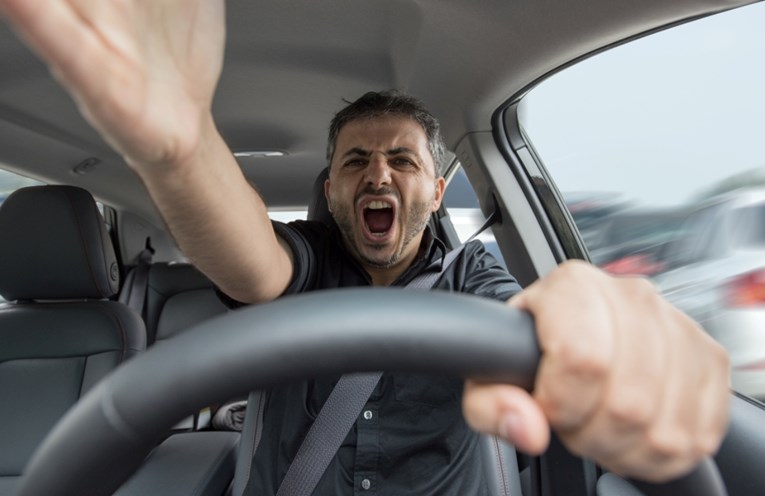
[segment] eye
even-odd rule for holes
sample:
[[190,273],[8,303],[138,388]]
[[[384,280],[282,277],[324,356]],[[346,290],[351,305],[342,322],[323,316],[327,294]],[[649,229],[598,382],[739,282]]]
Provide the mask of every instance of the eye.
[[393,157],[390,162],[393,166],[406,168],[407,167],[415,167],[416,163],[412,160],[406,157]]
[[367,161],[367,159],[359,157],[360,158],[353,158],[346,161],[343,165],[345,167],[360,167],[366,165]]

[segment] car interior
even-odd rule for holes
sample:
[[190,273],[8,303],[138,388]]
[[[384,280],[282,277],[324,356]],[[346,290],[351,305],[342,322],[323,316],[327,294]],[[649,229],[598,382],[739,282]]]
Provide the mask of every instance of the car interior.
[[[73,101],[7,24],[0,22],[0,171],[31,178],[42,185],[19,188],[0,200],[0,496],[85,494],[238,496],[243,494],[262,425],[261,388],[319,373],[399,369],[464,376],[478,374],[531,386],[538,352],[529,320],[502,307],[453,295],[420,294],[409,297],[383,290],[373,298],[395,307],[411,322],[393,330],[381,322],[362,332],[374,299],[362,291],[305,295],[229,312],[213,283],[182,254],[138,177],[86,122]],[[625,2],[595,0],[576,6],[562,0],[529,1],[406,0],[351,2],[343,0],[279,2],[227,2],[226,60],[213,108],[219,128],[246,177],[263,197],[274,217],[282,212],[331,224],[323,192],[327,127],[333,114],[366,91],[400,87],[421,98],[440,120],[450,153],[447,181],[466,176],[504,264],[525,287],[567,259],[590,259],[587,249],[560,192],[518,123],[519,104],[525,94],[542,80],[590,56],[652,33],[754,3],[750,0],[696,0]],[[732,392],[730,429],[716,457],[675,485],[653,485],[624,480],[571,453],[555,437],[545,455],[533,458],[490,436],[483,437],[484,472],[492,495],[760,494],[765,486],[765,437],[763,404]],[[429,224],[451,249],[464,242],[448,205],[442,205]],[[215,425],[214,416],[225,404],[248,399],[235,431]],[[390,352],[371,352],[369,339],[391,342]],[[423,358],[415,339],[434,351]],[[436,329],[419,325],[425,318],[439,323]],[[508,334],[508,318],[517,329]],[[447,337],[450,346],[435,346]]]

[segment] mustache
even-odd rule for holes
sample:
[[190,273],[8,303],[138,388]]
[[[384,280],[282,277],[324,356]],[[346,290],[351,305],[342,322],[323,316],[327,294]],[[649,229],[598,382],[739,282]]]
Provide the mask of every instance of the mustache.
[[388,187],[375,188],[368,184],[364,189],[360,191],[356,194],[354,199],[354,203],[358,202],[362,197],[367,196],[394,196],[400,204],[400,197],[397,191],[392,188]]

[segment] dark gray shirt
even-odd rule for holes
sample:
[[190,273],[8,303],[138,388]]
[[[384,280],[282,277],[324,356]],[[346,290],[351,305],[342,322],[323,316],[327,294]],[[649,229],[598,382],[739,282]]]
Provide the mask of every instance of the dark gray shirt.
[[[314,491],[313,495],[470,495],[486,493],[478,449],[478,436],[467,427],[461,415],[462,379],[385,372],[357,421]],[[253,469],[246,495],[262,496],[275,494],[304,437],[339,377],[312,380],[279,387],[267,392],[262,437],[254,459]],[[370,276],[345,249],[338,229],[318,222],[299,221],[288,224],[275,223],[276,232],[291,246],[294,257],[294,277],[285,294],[353,286],[371,286]],[[513,277],[508,274],[477,240],[469,243],[435,284],[434,289],[475,294],[499,300],[506,300],[521,289]],[[424,239],[420,257],[394,282],[393,286],[404,286],[421,272],[440,271],[446,248],[427,230]]]

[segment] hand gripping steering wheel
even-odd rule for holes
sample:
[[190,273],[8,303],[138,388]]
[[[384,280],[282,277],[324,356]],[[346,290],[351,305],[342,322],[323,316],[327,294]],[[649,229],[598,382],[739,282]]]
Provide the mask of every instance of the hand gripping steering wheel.
[[[41,444],[26,469],[18,491],[18,496],[110,495],[142,464],[145,457],[179,419],[200,408],[254,390],[315,376],[382,370],[481,378],[515,384],[528,390],[532,388],[540,354],[531,317],[507,305],[475,296],[385,288],[365,289],[354,288],[318,292],[283,298],[271,303],[245,308],[205,322],[127,362],[88,393],[71,409]],[[706,460],[691,475],[670,484],[648,485],[637,483],[646,494],[725,495],[725,490],[714,464]]]

